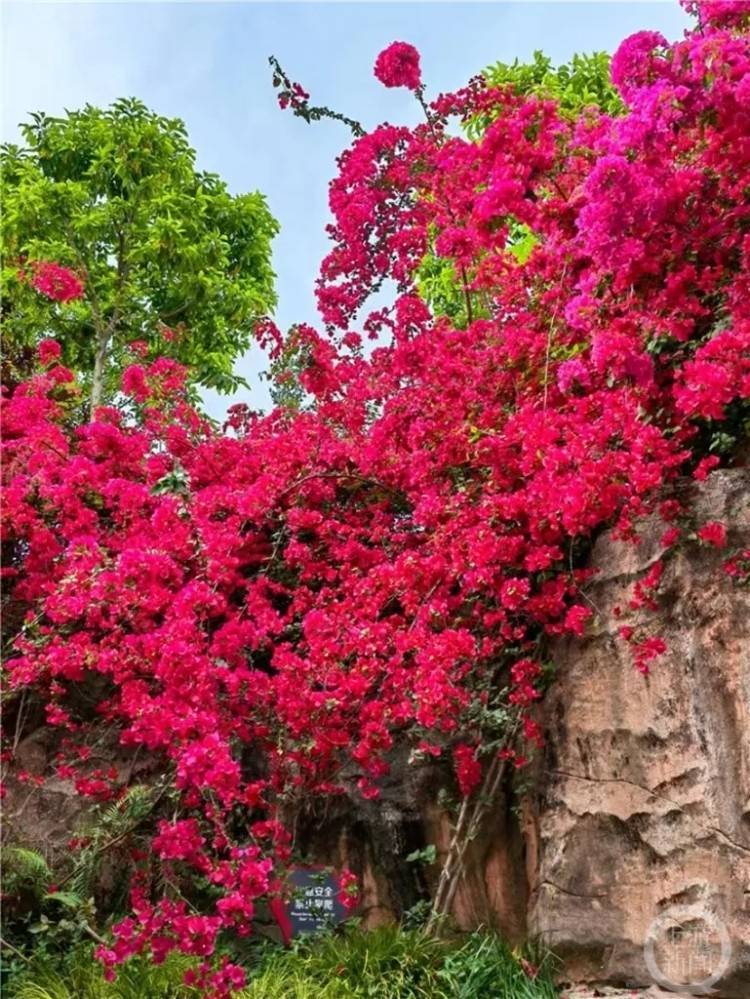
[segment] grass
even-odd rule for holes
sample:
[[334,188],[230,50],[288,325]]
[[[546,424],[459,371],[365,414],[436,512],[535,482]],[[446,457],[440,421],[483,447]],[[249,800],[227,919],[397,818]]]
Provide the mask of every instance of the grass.
[[[294,975],[301,981],[314,985],[321,999],[444,999],[437,976],[444,957],[444,948],[438,943],[422,936],[416,931],[405,931],[396,926],[387,926],[368,932],[353,929],[321,936],[299,943],[292,952],[273,954],[262,971],[273,971],[281,983],[286,975]],[[243,999],[260,999],[266,995],[253,980]]]
[[549,999],[556,999],[559,991],[554,984],[554,962],[550,955],[542,952],[537,948],[527,949],[522,953],[512,950],[504,940],[491,934],[474,933],[459,947],[446,956],[439,976],[448,986],[447,994],[453,999]]
[[156,965],[143,958],[132,959],[119,970],[116,981],[110,983],[105,979],[102,966],[93,956],[92,948],[81,947],[68,957],[63,968],[55,969],[48,960],[34,959],[28,969],[7,985],[7,999],[200,999],[200,991],[185,986],[183,979],[185,972],[198,963],[187,957],[172,953],[162,965]]
[[[366,932],[353,928],[298,940],[291,950],[271,949],[250,971],[248,986],[239,993],[236,999],[556,999],[551,959],[530,953],[521,954],[492,934],[478,932],[451,944],[428,939],[418,931],[392,926]],[[69,956],[63,969],[54,969],[48,960],[37,959],[8,986],[8,999],[199,999],[200,992],[183,984],[184,972],[198,963],[174,953],[159,967],[143,959],[133,959],[121,968],[115,982],[107,982],[89,947],[84,947]]]

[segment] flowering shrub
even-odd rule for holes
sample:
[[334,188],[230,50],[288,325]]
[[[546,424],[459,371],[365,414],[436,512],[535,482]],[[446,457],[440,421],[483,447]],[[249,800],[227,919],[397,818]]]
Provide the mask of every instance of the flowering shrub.
[[[395,742],[413,741],[416,754],[450,756],[465,798],[483,782],[488,728],[501,715],[532,744],[542,739],[532,711],[541,694],[543,642],[548,637],[583,634],[588,617],[585,556],[595,532],[614,526],[623,537],[634,537],[638,518],[658,506],[668,524],[665,544],[679,541],[679,504],[667,494],[676,476],[694,470],[698,479],[728,455],[747,422],[750,395],[749,4],[705,5],[703,29],[672,45],[640,34],[613,61],[627,112],[615,118],[591,112],[577,122],[558,114],[555,102],[474,82],[425,106],[429,120],[413,129],[385,124],[354,140],[331,187],[333,248],[322,264],[317,296],[327,335],[300,326],[293,335],[306,348],[300,381],[313,405],[259,416],[236,406],[221,434],[185,402],[182,371],[170,360],[130,367],[123,380],[139,418],[103,406],[89,425],[70,426],[65,413],[75,382],[47,343],[43,370],[4,399],[5,540],[13,555],[5,571],[14,602],[27,611],[9,667],[11,685],[36,691],[69,744],[79,744],[98,722],[117,727],[122,744],[162,756],[181,817],[160,824],[153,848],[162,862],[199,875],[211,886],[215,903],[201,914],[159,890],[146,862],[132,887],[133,916],[118,925],[103,958],[111,965],[147,948],[158,961],[173,949],[208,958],[222,931],[246,933],[257,898],[278,898],[291,845],[282,818],[300,796],[327,796],[350,788],[351,767],[360,794],[375,797]],[[450,260],[467,309],[463,326],[433,315],[415,291],[414,277],[428,250]],[[391,47],[378,59],[378,76],[388,85],[421,86],[412,50]],[[622,628],[638,668],[646,672],[666,649],[660,637]],[[235,968],[205,966],[205,994],[223,995],[240,980]],[[361,315],[362,305],[388,279],[398,288],[393,307]],[[484,115],[492,122],[475,143],[448,127]],[[657,600],[659,569],[633,598],[644,608]],[[262,334],[273,359],[283,355],[285,341],[269,323]],[[705,544],[724,545],[724,525],[710,524],[698,532]],[[512,250],[519,225],[535,236],[523,260]],[[507,741],[498,756],[524,762]],[[96,708],[75,693],[83,688],[96,693]]]

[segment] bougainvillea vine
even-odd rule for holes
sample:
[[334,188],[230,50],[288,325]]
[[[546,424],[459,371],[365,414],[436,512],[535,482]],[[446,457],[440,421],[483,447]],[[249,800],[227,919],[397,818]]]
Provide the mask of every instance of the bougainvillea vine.
[[[633,539],[641,516],[657,509],[665,519],[664,547],[684,542],[672,483],[687,472],[699,479],[727,460],[747,424],[750,391],[750,5],[691,2],[703,25],[672,45],[650,32],[626,40],[613,61],[613,76],[628,109],[616,118],[592,108],[576,121],[558,114],[555,102],[488,87],[479,79],[426,105],[426,121],[414,128],[384,125],[355,138],[330,189],[332,249],[323,262],[317,292],[325,334],[300,326],[293,332],[307,359],[300,379],[310,404],[261,416],[235,406],[221,434],[186,402],[183,371],[167,358],[129,368],[122,383],[129,405],[99,408],[92,423],[74,425],[75,382],[52,342],[41,344],[39,373],[3,398],[5,583],[23,618],[8,666],[11,685],[35,693],[71,747],[99,723],[115,727],[123,747],[143,747],[163,760],[175,814],[159,822],[152,848],[160,863],[197,874],[212,886],[214,903],[197,914],[182,899],[159,893],[150,864],[135,865],[131,917],[117,925],[102,958],[112,966],[145,949],[158,961],[174,948],[207,959],[199,981],[206,995],[224,996],[242,981],[236,966],[209,962],[221,933],[246,933],[259,899],[279,900],[292,846],[286,818],[302,800],[347,792],[375,798],[395,746],[410,744],[414,761],[442,756],[454,762],[459,795],[474,795],[489,760],[519,760],[530,748],[486,737],[499,717],[532,748],[543,738],[533,713],[542,693],[546,639],[583,633],[593,612],[585,594],[587,553],[597,532],[610,527]],[[416,272],[428,252],[451,262],[465,321],[434,314],[417,292]],[[399,42],[378,57],[378,79],[422,92],[417,52]],[[638,668],[646,672],[668,651],[660,636],[622,627]],[[85,758],[70,752],[63,774],[80,773],[84,792],[117,796],[119,775],[92,778]],[[65,301],[77,281],[36,271],[39,292]],[[646,609],[658,598],[659,568],[634,593],[634,606]],[[389,282],[397,289],[393,306],[365,313],[368,296]],[[702,544],[727,545],[725,525],[711,522],[697,531]],[[489,122],[478,141],[468,141],[454,126],[480,116]],[[261,333],[272,356],[283,354],[284,338],[268,323]],[[742,577],[747,555],[728,552],[727,572]],[[513,252],[518,228],[534,237],[530,254]],[[353,877],[343,875],[342,899],[355,898]],[[96,707],[75,692],[97,691]]]

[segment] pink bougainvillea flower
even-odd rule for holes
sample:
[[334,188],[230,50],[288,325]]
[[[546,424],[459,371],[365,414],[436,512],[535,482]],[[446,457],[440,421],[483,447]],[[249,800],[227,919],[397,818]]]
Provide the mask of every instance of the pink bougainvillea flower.
[[591,378],[589,370],[586,364],[581,359],[575,358],[562,362],[557,370],[557,382],[561,392],[566,393],[570,393],[577,385],[584,389],[590,386]]
[[393,43],[379,53],[374,68],[374,75],[388,88],[403,87],[416,91],[421,86],[420,58],[419,53],[415,47],[408,43],[398,41]]
[[726,526],[722,523],[717,521],[711,521],[703,525],[697,532],[698,538],[705,543],[715,547],[722,548],[726,546],[727,538]]
[[478,785],[481,778],[481,765],[476,755],[476,747],[465,744],[459,744],[453,748],[453,760],[458,784],[462,796],[468,797]]
[[626,100],[630,99],[639,89],[653,82],[655,71],[656,51],[667,49],[667,40],[657,31],[641,31],[625,39],[614,54],[611,64],[611,75],[612,81]]
[[39,292],[52,300],[64,303],[82,298],[84,293],[84,285],[73,271],[54,262],[46,261],[37,261],[29,264],[30,278],[31,285]]
[[44,339],[39,344],[37,350],[39,361],[45,367],[57,362],[61,357],[61,346],[55,339]]
[[338,891],[337,898],[347,911],[351,911],[355,909],[359,903],[360,893],[358,877],[350,869],[344,869],[338,877]]

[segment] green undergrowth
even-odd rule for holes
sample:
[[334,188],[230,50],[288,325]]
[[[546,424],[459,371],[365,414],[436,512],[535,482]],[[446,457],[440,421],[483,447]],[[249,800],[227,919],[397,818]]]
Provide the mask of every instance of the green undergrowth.
[[33,958],[27,969],[12,978],[2,996],[11,999],[200,999],[199,991],[186,986],[183,981],[184,974],[197,963],[181,955],[171,954],[163,964],[157,965],[143,958],[132,959],[120,969],[115,982],[109,982],[104,977],[102,965],[93,957],[93,948],[80,946],[62,962],[53,962],[49,957]]
[[[555,999],[558,993],[553,983],[552,959],[532,951],[517,952],[496,935],[480,932],[448,942],[431,940],[418,931],[389,926],[368,932],[352,928],[298,940],[291,949],[268,948],[248,971],[248,984],[236,999]],[[80,947],[55,968],[48,958],[36,958],[8,984],[6,995],[12,999],[199,999],[200,992],[183,984],[184,973],[196,963],[175,954],[158,967],[143,959],[131,960],[121,969],[115,982],[107,982],[89,947]]]

